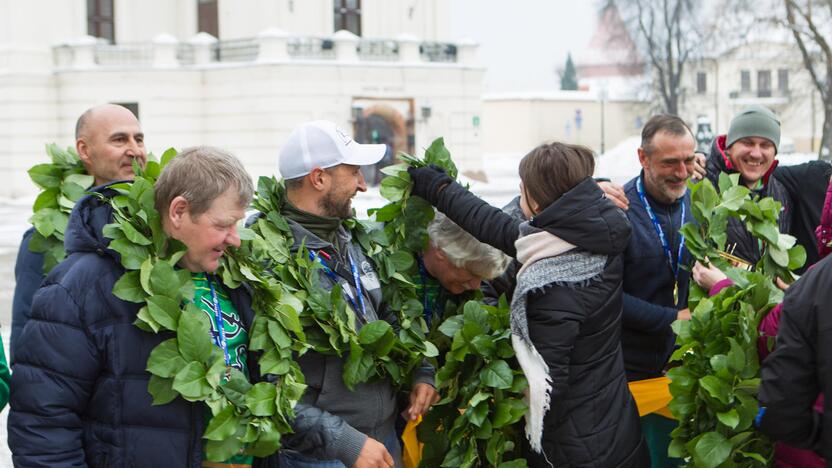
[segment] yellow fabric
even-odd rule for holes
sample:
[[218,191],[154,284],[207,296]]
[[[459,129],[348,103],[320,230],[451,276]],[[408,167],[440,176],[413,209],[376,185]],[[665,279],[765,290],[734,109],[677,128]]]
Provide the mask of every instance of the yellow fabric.
[[665,377],[649,379],[629,383],[629,388],[634,398],[638,408],[639,416],[655,413],[671,419],[675,419],[667,406],[672,398],[669,389],[670,378]]
[[408,421],[402,435],[403,447],[402,455],[404,468],[418,468],[421,458],[423,444],[418,441],[416,428],[422,420],[421,416],[415,421]]

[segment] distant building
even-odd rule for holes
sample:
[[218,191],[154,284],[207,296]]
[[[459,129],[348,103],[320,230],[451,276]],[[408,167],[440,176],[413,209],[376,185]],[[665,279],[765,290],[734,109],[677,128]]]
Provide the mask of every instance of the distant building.
[[392,151],[421,152],[434,138],[442,135],[462,169],[474,171],[482,169],[479,128],[484,69],[474,63],[476,44],[449,37],[449,7],[445,0],[176,0],[0,0],[0,167],[0,175],[8,182],[0,186],[0,198],[34,194],[35,188],[24,171],[45,159],[44,142],[74,145],[74,121],[87,107],[106,102],[123,103],[140,116],[149,149],[159,152],[169,146],[214,145],[228,149],[241,158],[254,176],[275,174],[278,149],[293,127],[310,118],[330,119],[353,131],[359,141],[385,142]]
[[783,137],[780,152],[815,152],[821,135],[823,120],[822,107],[809,75],[803,66],[800,54],[795,45],[785,41],[757,40],[708,55],[689,64],[684,77],[681,107],[684,111],[683,117],[690,122],[695,122],[698,116],[703,116],[710,120],[716,134],[726,133],[732,116],[749,105],[757,104],[769,107],[780,117]]

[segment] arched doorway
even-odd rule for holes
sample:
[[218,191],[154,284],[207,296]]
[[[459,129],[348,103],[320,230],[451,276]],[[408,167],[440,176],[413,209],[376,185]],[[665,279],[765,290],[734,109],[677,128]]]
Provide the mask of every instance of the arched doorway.
[[361,112],[356,116],[354,133],[356,141],[360,143],[379,143],[387,145],[387,151],[384,157],[376,165],[361,167],[368,185],[378,185],[383,177],[381,169],[396,162],[396,155],[400,152],[413,153],[412,143],[414,139],[412,133],[412,117],[406,119],[402,110],[408,115],[412,114],[412,101],[407,100],[387,102],[375,102],[361,108]]

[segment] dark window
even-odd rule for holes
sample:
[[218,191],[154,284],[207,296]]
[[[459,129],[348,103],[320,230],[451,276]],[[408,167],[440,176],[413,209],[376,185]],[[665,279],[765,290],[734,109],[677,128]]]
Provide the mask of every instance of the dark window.
[[139,104],[136,102],[115,102],[111,104],[114,104],[119,105],[124,107],[131,111],[131,113],[133,113],[137,120],[140,120],[139,111]]
[[771,92],[772,89],[771,84],[771,70],[758,70],[758,97],[771,97],[772,93]]
[[334,31],[347,30],[359,36],[361,35],[361,0],[334,0]]
[[707,89],[707,74],[704,72],[698,72],[697,74],[696,85],[697,93],[702,94],[706,93]]
[[750,92],[751,88],[751,84],[750,73],[748,70],[741,70],[741,92]]
[[778,91],[785,93],[787,93],[789,89],[789,69],[778,69]]
[[205,32],[219,39],[218,14],[218,0],[197,0],[198,16],[198,32]]
[[107,40],[111,43],[115,43],[114,16],[113,0],[87,0],[87,31],[89,35]]

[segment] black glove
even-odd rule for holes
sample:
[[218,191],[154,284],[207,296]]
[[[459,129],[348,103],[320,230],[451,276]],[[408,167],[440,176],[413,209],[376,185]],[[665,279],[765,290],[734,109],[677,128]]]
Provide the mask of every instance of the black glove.
[[431,204],[435,206],[438,201],[440,190],[454,180],[449,176],[440,168],[434,165],[428,166],[419,168],[409,167],[408,172],[413,183],[412,194],[421,197]]

